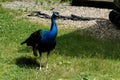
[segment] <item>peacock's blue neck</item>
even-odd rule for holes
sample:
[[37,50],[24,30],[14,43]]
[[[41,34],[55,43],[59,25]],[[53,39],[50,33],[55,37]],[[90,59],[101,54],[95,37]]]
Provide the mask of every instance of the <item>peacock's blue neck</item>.
[[58,31],[56,22],[56,18],[51,18],[51,27],[50,31],[46,32],[43,36],[41,40],[41,42],[46,43],[53,44],[55,41],[55,39],[57,35]]
[[51,18],[51,30],[50,28],[51,34],[57,35],[58,31],[56,22],[56,18]]

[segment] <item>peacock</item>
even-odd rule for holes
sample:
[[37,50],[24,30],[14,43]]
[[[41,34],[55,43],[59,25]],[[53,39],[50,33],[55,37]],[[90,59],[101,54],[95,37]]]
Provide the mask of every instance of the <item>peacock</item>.
[[48,66],[48,58],[50,54],[50,51],[54,49],[56,45],[56,39],[58,32],[58,30],[56,20],[58,16],[59,18],[59,12],[53,12],[51,19],[51,26],[50,30],[40,29],[32,33],[25,41],[20,44],[22,44],[26,43],[28,45],[26,46],[31,46],[33,51],[34,56],[38,56],[37,51],[39,52],[40,60],[40,64],[39,68],[41,71],[42,66],[41,68],[42,53],[44,52],[47,52],[47,56],[46,67],[47,70]]

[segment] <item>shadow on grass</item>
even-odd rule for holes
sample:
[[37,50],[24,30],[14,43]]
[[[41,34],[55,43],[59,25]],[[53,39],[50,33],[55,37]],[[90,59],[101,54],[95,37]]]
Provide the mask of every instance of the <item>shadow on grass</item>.
[[[78,29],[72,32],[66,34],[60,35],[62,36],[57,37],[57,41],[56,52],[60,54],[61,55],[72,57],[83,58],[91,58],[108,59],[120,59],[120,48],[119,50],[120,46],[120,40],[119,36],[116,35],[116,33],[120,33],[120,31],[115,28],[110,22],[111,21],[105,20],[99,20],[101,21],[96,21],[96,24],[93,25],[88,28],[84,29]],[[26,58],[24,57],[22,58],[21,58],[17,60],[17,64],[20,65],[20,66],[25,64],[26,65],[30,66],[34,64],[36,65],[35,61],[34,63],[30,58]],[[20,52],[22,52],[27,51],[27,47],[26,49],[20,50]],[[102,39],[102,38],[106,38],[107,39]],[[95,36],[91,36],[91,34],[93,35]],[[107,24],[107,28],[106,26]],[[113,36],[113,40],[112,38]]]
[[[120,46],[120,39],[116,38],[112,39],[98,39],[102,37],[100,36],[103,36],[103,38],[108,37],[107,33],[111,33],[111,36],[109,37],[114,37],[117,35],[114,35],[112,30],[109,29],[111,29],[109,25],[110,22],[106,20],[107,21],[97,21],[97,25],[96,24],[90,27],[83,30],[79,29],[76,29],[78,30],[72,32],[58,37],[57,40],[57,47],[56,49],[60,55],[70,56],[70,57],[87,58],[92,58],[109,59],[120,59],[120,48],[119,50]],[[95,36],[91,36],[91,34],[94,34],[99,37],[97,39]],[[102,28],[97,30],[97,28],[99,28],[95,26],[100,26]],[[106,26],[106,24],[108,28],[106,29],[101,29]],[[117,32],[120,30],[115,30],[117,34]],[[88,31],[88,29],[90,30],[91,28],[91,32]],[[101,32],[105,31],[103,32],[106,32],[102,34]],[[94,31],[96,30],[99,32]],[[113,28],[115,28],[114,26]],[[93,33],[94,32],[96,33]]]
[[20,67],[27,68],[31,68],[29,69],[39,67],[39,63],[34,59],[30,57],[19,57],[21,58],[17,58],[16,61],[16,65],[18,65]]

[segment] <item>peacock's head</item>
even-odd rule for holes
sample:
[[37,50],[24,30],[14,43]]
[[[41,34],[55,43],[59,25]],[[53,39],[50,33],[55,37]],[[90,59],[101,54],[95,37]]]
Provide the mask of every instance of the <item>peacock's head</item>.
[[52,18],[56,18],[59,17],[59,12],[53,12],[52,17]]

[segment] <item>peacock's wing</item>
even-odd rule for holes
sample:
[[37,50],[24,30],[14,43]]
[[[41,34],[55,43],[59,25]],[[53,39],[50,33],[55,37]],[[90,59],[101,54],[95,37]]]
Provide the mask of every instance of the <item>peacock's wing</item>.
[[29,46],[33,46],[37,44],[38,43],[38,39],[42,38],[41,37],[40,34],[40,30],[33,32],[25,41],[20,44],[24,44],[25,43]]
[[41,29],[40,30],[33,32],[25,41],[20,44],[24,44],[25,43],[29,46],[35,46],[37,43],[38,45],[41,39],[48,31],[49,30]]

